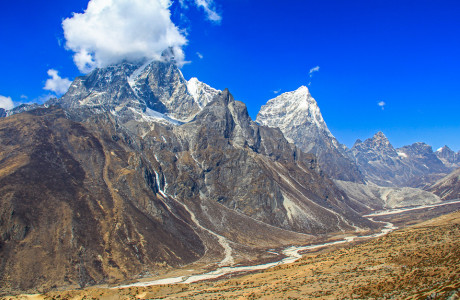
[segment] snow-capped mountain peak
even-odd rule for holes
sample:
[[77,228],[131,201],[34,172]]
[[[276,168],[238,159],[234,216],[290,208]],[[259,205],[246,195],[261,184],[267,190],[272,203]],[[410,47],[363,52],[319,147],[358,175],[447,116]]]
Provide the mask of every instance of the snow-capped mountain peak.
[[194,99],[195,101],[201,109],[209,103],[220,91],[220,90],[215,89],[204,83],[200,81],[195,77],[193,77],[188,81],[187,82],[187,87],[188,91]]
[[451,168],[455,168],[460,167],[460,152],[456,153],[452,150],[446,145],[436,150],[435,154],[445,165]]
[[192,120],[197,113],[220,92],[194,78],[189,81],[186,80],[172,58],[171,60],[150,61],[135,63],[124,63],[95,70],[88,75],[77,78],[72,84],[68,91],[59,102],[63,107],[78,109],[82,106],[99,110],[109,110],[121,115],[128,107],[130,112],[134,112],[148,120],[152,119],[151,114],[146,113],[146,109],[157,112],[156,117],[163,115],[172,120],[176,120],[182,123]]
[[275,98],[268,101],[267,104],[262,107],[257,117],[257,122],[270,127],[278,127],[283,131],[289,128],[305,125],[310,126],[312,125],[332,136],[324,121],[316,101],[311,95],[307,87],[305,86],[301,86],[295,91],[283,93]]
[[307,86],[301,86],[297,90],[284,93],[268,101],[260,110],[256,120],[259,124],[280,129],[288,140],[296,145],[305,152],[312,153],[318,156],[318,160],[321,167],[328,174],[337,179],[361,182],[361,176],[357,168],[348,156],[345,146],[341,145],[331,133],[328,128],[322,116],[316,100],[311,95]]
[[438,149],[437,150],[436,152],[440,153],[445,152],[443,153],[448,153],[450,154],[455,152],[453,151],[446,145]]

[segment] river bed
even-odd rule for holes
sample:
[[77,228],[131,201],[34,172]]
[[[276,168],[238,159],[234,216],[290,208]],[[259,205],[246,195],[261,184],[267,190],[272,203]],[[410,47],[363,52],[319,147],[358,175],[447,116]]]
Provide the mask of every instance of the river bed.
[[280,265],[292,263],[298,260],[303,256],[299,253],[309,250],[313,250],[334,245],[349,243],[357,239],[365,239],[381,237],[397,229],[398,228],[389,222],[374,221],[372,217],[382,216],[386,215],[402,213],[410,211],[437,207],[451,204],[460,203],[460,199],[459,201],[444,202],[436,204],[413,207],[408,208],[392,209],[374,212],[363,217],[365,217],[375,222],[385,223],[385,225],[379,233],[362,236],[348,236],[341,240],[330,242],[305,246],[290,246],[281,251],[281,252],[285,257],[281,260],[269,263],[250,266],[232,266],[220,267],[213,271],[201,274],[168,278],[151,281],[133,283],[132,284],[114,287],[115,288],[142,287],[155,285],[176,284],[184,284],[207,280],[215,279],[223,276],[235,273],[244,272],[263,270]]

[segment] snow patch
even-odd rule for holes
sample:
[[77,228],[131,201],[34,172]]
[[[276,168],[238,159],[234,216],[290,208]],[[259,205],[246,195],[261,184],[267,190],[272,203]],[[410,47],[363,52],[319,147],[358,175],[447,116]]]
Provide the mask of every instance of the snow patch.
[[142,74],[145,69],[151,62],[152,61],[149,61],[147,62],[133,72],[127,79],[128,83],[135,94],[137,95],[137,92],[135,86],[135,80]]
[[408,155],[405,153],[401,152],[397,152],[398,156],[404,158],[408,158]]
[[213,100],[213,99],[220,91],[211,87],[208,85],[200,81],[195,77],[194,77],[187,81],[187,89],[189,93],[193,98],[201,110],[204,107]]
[[158,120],[163,120],[175,125],[179,125],[183,124],[181,122],[170,117],[166,115],[153,110],[149,108],[146,108],[146,111],[144,115],[145,115],[148,117]]

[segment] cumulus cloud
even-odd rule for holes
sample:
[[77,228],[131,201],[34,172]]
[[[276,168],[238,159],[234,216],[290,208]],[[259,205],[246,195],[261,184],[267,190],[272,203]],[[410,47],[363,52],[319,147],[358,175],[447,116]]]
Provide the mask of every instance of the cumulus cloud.
[[378,101],[378,106],[381,107],[382,110],[384,110],[386,103],[384,101],[380,101],[379,103]]
[[220,23],[222,19],[221,15],[217,13],[215,4],[213,0],[195,0],[195,3],[197,7],[202,7],[206,14],[208,19],[213,22]]
[[10,110],[10,109],[14,108],[14,104],[11,98],[12,97],[7,97],[0,95],[0,108],[2,108],[6,110]]
[[[181,47],[187,44],[185,33],[180,31],[171,20],[170,0],[90,0],[87,9],[82,13],[74,13],[72,17],[65,19],[62,23],[67,48],[74,52],[74,61],[81,72],[86,73],[97,67],[102,67],[123,61],[135,61],[145,59],[161,59],[161,54],[165,49],[173,48],[177,63],[183,62],[184,55]],[[200,2],[210,18],[218,18],[212,14],[212,1],[196,0]]]
[[49,69],[47,73],[51,78],[47,79],[47,80],[43,89],[51,91],[57,94],[57,95],[61,95],[65,93],[71,85],[71,81],[67,78],[62,78],[58,75],[58,71],[53,69]]

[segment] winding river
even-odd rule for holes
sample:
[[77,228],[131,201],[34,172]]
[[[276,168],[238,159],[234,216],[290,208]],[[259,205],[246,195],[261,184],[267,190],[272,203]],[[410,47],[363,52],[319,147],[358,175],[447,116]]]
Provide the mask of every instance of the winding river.
[[[339,244],[349,243],[358,238],[361,239],[376,238],[387,234],[398,228],[391,223],[387,222],[380,222],[385,224],[385,225],[380,232],[375,234],[362,236],[350,236],[338,241],[324,243],[305,246],[291,246],[280,252],[285,256],[282,260],[269,263],[251,266],[234,266],[220,267],[216,270],[201,274],[168,278],[151,281],[141,282],[115,287],[113,288],[143,287],[147,286],[169,284],[177,284],[181,283],[186,284],[206,280],[215,279],[225,275],[240,272],[244,272],[268,269],[272,267],[295,262],[303,256],[299,252],[307,251]],[[460,203],[460,199],[459,201],[444,202],[436,204],[419,206],[415,207],[395,209],[379,211],[363,216],[373,221],[372,217],[396,214],[402,213],[410,211],[431,208],[453,204]]]

